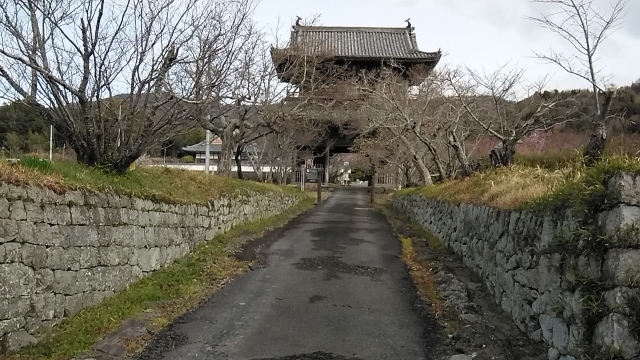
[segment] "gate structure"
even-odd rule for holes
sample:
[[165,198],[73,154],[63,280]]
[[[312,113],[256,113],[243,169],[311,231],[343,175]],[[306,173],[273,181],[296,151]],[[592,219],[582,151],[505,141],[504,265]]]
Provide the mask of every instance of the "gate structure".
[[[319,111],[314,115],[321,121],[333,118],[339,121],[326,121],[328,125],[322,141],[317,145],[310,145],[306,150],[312,150],[315,157],[314,164],[321,165],[324,170],[323,178],[326,183],[329,179],[329,159],[332,154],[350,152],[356,138],[366,134],[359,134],[355,131],[349,131],[350,115],[349,109],[357,106],[358,101],[363,100],[363,94],[358,93],[356,84],[364,78],[374,78],[383,69],[390,69],[407,80],[407,86],[416,85],[425,80],[412,78],[412,69],[419,66],[427,70],[424,75],[436,67],[441,57],[441,51],[427,52],[419,50],[414,29],[409,21],[407,27],[348,27],[304,26],[297,21],[293,28],[288,46],[284,48],[273,48],[271,52],[272,60],[277,70],[280,81],[292,84],[298,89],[298,98],[304,98],[311,108],[315,104],[321,106],[326,111]],[[310,72],[327,75],[318,83],[309,83]],[[328,112],[325,104],[332,104]],[[297,101],[294,97],[288,101]],[[384,177],[385,182],[390,180]]]

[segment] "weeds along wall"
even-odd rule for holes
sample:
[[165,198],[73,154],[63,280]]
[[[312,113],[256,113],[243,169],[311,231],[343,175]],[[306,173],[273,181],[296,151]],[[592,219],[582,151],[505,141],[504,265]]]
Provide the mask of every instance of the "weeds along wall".
[[301,200],[300,196],[271,192],[248,192],[218,199],[207,205],[174,205],[112,194],[71,191],[59,195],[47,189],[36,187],[19,187],[0,182],[0,351],[10,351],[35,341],[34,335],[39,328],[53,325],[87,307],[94,305],[124,289],[131,283],[187,254],[199,243],[227,231],[234,226],[278,214],[295,205]]
[[392,202],[393,207],[418,223],[463,258],[464,263],[485,280],[486,285],[498,304],[509,313],[520,329],[534,339],[547,343],[549,360],[594,359],[638,359],[640,351],[638,336],[640,332],[640,231],[640,176],[620,173],[607,183],[609,196],[601,209],[592,214],[570,210],[553,213],[540,213],[525,211],[507,211],[488,207],[465,204],[455,205],[417,195],[397,195]]

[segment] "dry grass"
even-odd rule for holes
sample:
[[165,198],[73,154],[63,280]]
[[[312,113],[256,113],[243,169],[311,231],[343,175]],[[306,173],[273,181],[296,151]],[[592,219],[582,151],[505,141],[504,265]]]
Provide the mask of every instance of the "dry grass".
[[249,190],[265,192],[280,192],[299,193],[295,188],[245,181],[191,171],[154,167],[139,168],[130,171],[123,175],[115,174],[69,162],[55,162],[51,163],[30,158],[24,158],[21,163],[10,163],[6,161],[0,161],[0,181],[17,185],[34,185],[48,188],[59,193],[63,192],[67,189],[84,189],[103,192],[111,192],[171,203],[198,203],[203,204],[227,194]]
[[422,237],[427,240],[429,251],[433,251],[435,255],[444,248],[444,244],[434,236],[422,228],[419,224],[412,222],[405,216],[394,211],[388,206],[390,197],[382,197],[376,200],[376,206],[383,212],[401,243],[402,247],[402,259],[408,269],[420,297],[429,304],[434,316],[439,317],[444,314],[447,309],[443,301],[438,294],[438,287],[435,280],[433,268],[427,260],[419,258],[417,252],[414,247],[414,238]]
[[548,209],[560,207],[582,208],[591,199],[605,196],[606,190],[604,184],[609,177],[618,172],[640,172],[640,159],[623,156],[608,156],[593,167],[585,168],[579,160],[565,159],[563,162],[559,156],[555,161],[545,163],[531,158],[524,162],[528,165],[516,165],[506,168],[491,169],[461,180],[454,180],[424,188],[402,190],[400,194],[415,193],[456,204],[465,203],[489,206],[508,210],[524,208],[540,208]]
[[402,237],[400,238],[402,245],[402,258],[409,270],[411,276],[421,298],[426,300],[430,303],[432,311],[436,318],[440,317],[445,310],[445,306],[444,303],[438,294],[437,287],[431,266],[424,261],[420,261],[417,257],[417,254],[413,246],[413,240],[409,237]]
[[546,195],[557,189],[566,181],[569,171],[550,171],[545,169],[522,166],[515,166],[508,168],[493,169],[485,172],[475,174],[468,178],[460,180],[454,180],[417,190],[410,188],[407,192],[417,192],[425,196],[453,203],[466,203],[491,206],[506,209],[514,209],[519,207],[524,203]]

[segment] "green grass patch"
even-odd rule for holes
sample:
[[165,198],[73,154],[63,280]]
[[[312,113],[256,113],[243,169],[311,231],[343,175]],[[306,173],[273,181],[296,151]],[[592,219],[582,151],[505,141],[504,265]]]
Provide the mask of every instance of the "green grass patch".
[[101,192],[110,192],[168,203],[194,203],[205,204],[224,195],[228,195],[238,192],[254,191],[263,192],[282,192],[291,194],[302,193],[294,187],[281,186],[241,180],[198,172],[160,167],[139,167],[122,175],[70,162],[52,162],[28,157],[21,159],[20,163],[11,164],[5,161],[0,162],[0,181],[20,185],[35,185],[49,188],[57,192],[63,192],[67,189],[84,189]]
[[52,169],[52,162],[48,160],[42,159],[35,157],[22,157],[19,162],[25,167],[39,171],[43,173],[50,173]]
[[521,208],[543,211],[551,211],[572,208],[583,213],[594,214],[608,208],[613,202],[606,186],[609,179],[616,174],[621,172],[634,173],[640,173],[640,159],[623,156],[608,156],[591,167],[576,167],[573,174],[569,177],[554,191],[522,204]]
[[156,271],[148,277],[141,280],[120,293],[96,306],[85,309],[78,314],[44,333],[43,338],[38,344],[25,348],[9,359],[20,360],[68,359],[88,351],[90,347],[108,333],[118,328],[125,319],[143,314],[152,314],[149,320],[159,328],[163,327],[212,294],[223,284],[244,272],[248,264],[235,259],[232,255],[244,242],[262,235],[268,230],[280,227],[312,206],[316,202],[310,197],[306,197],[295,206],[277,216],[240,226],[199,245],[194,251],[167,267]]

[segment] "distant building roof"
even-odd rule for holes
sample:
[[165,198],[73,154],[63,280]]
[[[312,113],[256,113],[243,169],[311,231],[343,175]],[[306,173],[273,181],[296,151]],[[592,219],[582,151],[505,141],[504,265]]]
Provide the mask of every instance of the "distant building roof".
[[[196,144],[188,146],[182,148],[182,151],[189,153],[206,153],[206,139]],[[210,153],[222,153],[222,142],[220,138],[216,136],[211,138],[210,147]],[[247,156],[247,151],[257,151],[255,145],[256,144],[248,144],[244,147],[245,149],[242,154],[242,158]]]
[[[206,153],[206,139],[196,144],[188,146],[182,148],[182,152],[183,151],[190,153]],[[220,139],[216,137],[212,137],[210,144],[210,152],[222,152],[222,143]]]
[[364,27],[335,27],[313,26],[295,26],[292,32],[289,49],[299,46],[304,48],[306,53],[310,55],[326,55],[331,57],[356,60],[360,59],[365,60],[374,59],[408,61],[429,61],[438,62],[441,56],[441,52],[425,52],[419,50],[413,28],[406,27],[398,28]]

